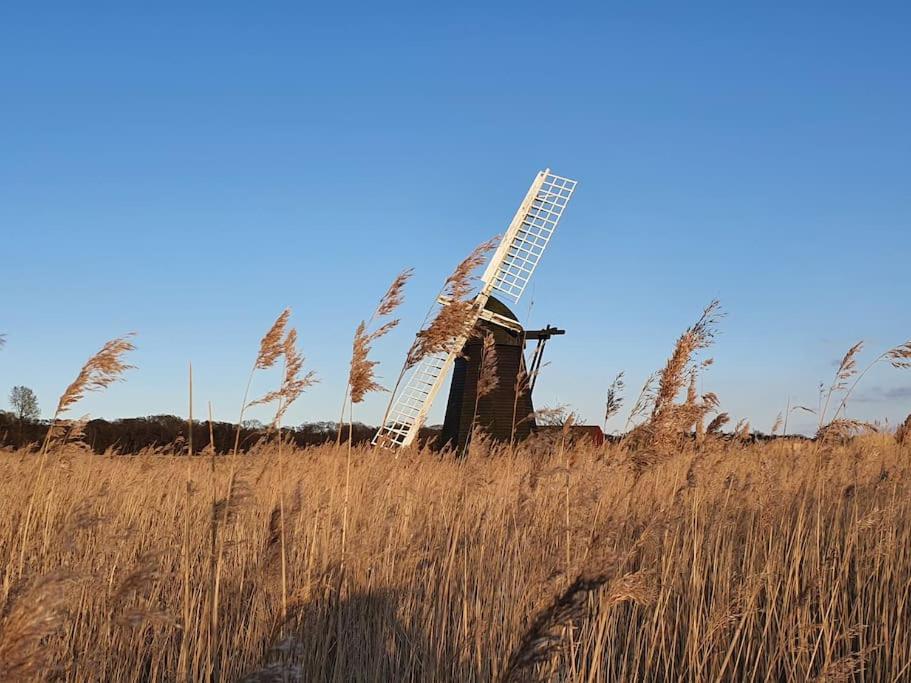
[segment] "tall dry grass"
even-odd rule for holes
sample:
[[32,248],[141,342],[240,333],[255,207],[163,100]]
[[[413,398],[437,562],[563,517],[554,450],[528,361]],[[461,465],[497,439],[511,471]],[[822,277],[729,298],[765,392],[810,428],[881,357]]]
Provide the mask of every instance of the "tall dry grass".
[[233,454],[237,456],[240,445],[240,436],[245,412],[251,405],[249,401],[249,394],[256,370],[268,370],[281,358],[285,350],[285,344],[286,336],[285,332],[291,313],[291,309],[286,307],[260,341],[260,347],[256,358],[249,374],[244,393],[237,424]]
[[[872,435],[828,445],[793,440],[751,445],[707,434],[700,450],[689,447],[642,471],[627,443],[596,449],[568,442],[564,452],[525,443],[499,454],[444,460],[408,450],[395,460],[380,450],[355,450],[347,476],[351,497],[345,508],[346,458],[334,445],[303,451],[263,452],[260,457],[97,457],[66,449],[48,460],[19,574],[20,518],[29,504],[36,457],[20,451],[0,457],[0,491],[6,512],[0,521],[0,680],[289,680],[312,681],[668,680],[908,680],[911,657],[911,450],[888,435]],[[341,537],[346,508],[348,532],[344,556]]]
[[[65,438],[41,449],[0,454],[0,492],[7,515],[0,516],[0,680],[224,681],[466,681],[737,680],[898,681],[911,679],[911,455],[911,416],[895,435],[876,433],[845,415],[848,398],[867,370],[884,361],[899,369],[911,368],[911,342],[888,350],[859,371],[860,343],[849,350],[819,404],[819,439],[754,443],[750,423],[742,419],[728,437],[720,432],[729,419],[714,393],[697,394],[697,378],[712,362],[697,356],[711,345],[721,313],[715,301],[678,340],[665,366],[647,380],[631,410],[628,433],[616,443],[595,447],[573,441],[573,415],[558,409],[559,434],[497,447],[480,437],[464,459],[407,449],[392,459],[385,450],[332,445],[298,451],[284,445],[279,429],[286,408],[312,383],[286,310],[264,336],[251,373],[285,363],[280,387],[249,403],[250,380],[241,406],[275,403],[278,440],[263,440],[251,457],[227,457],[172,457],[149,452],[134,457],[92,456]],[[464,328],[473,271],[490,245],[481,245],[446,282],[450,304],[420,333],[407,362],[442,348]],[[356,330],[346,399],[350,406],[378,389],[370,345],[398,322],[391,319],[370,332],[370,324],[395,312],[410,270],[395,280],[371,320]],[[120,337],[93,356],[61,398],[54,422],[89,391],[106,388],[130,368],[122,360],[133,344]],[[614,416],[624,400],[622,372],[608,390],[604,418]],[[496,363],[493,337],[483,341],[488,392]]]

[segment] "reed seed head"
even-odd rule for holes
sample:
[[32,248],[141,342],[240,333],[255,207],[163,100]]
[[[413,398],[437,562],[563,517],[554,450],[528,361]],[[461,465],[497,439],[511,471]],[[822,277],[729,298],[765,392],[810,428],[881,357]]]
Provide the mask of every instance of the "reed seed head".
[[439,310],[428,326],[419,332],[406,357],[406,368],[412,367],[428,356],[442,352],[459,351],[453,347],[456,340],[469,334],[476,319],[477,313],[474,301],[470,297],[473,290],[473,273],[486,259],[488,252],[496,247],[497,237],[476,247],[469,256],[460,263],[444,283],[443,296],[447,301]]
[[481,398],[489,394],[496,389],[499,384],[497,372],[497,356],[496,345],[494,335],[490,332],[486,332],[482,339],[481,358],[480,363],[479,376],[477,386],[477,396]]
[[125,363],[122,358],[126,353],[135,349],[130,340],[136,333],[129,334],[109,341],[94,355],[86,362],[75,379],[67,388],[59,400],[56,413],[63,414],[84,397],[86,392],[101,391],[114,382],[120,380],[123,373],[134,367]]
[[291,314],[291,308],[286,308],[278,317],[261,341],[260,348],[255,365],[256,369],[267,369],[273,366],[283,352],[284,348],[285,329]]
[[394,280],[381,300],[377,310],[377,316],[387,316],[394,312],[401,304],[404,300],[404,289],[407,282],[413,276],[414,268],[408,268],[400,273]]

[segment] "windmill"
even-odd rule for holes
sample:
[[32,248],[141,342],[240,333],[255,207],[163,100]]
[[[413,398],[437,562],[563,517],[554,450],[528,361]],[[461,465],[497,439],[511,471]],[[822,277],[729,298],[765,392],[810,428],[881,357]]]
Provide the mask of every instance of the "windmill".
[[[410,445],[417,435],[449,371],[455,366],[455,370],[441,439],[457,446],[464,445],[475,419],[497,438],[511,438],[516,414],[521,421],[532,411],[530,391],[516,392],[516,379],[522,370],[527,373],[524,355],[525,341],[533,339],[539,342],[531,365],[539,364],[544,344],[551,336],[564,332],[552,327],[533,332],[524,330],[508,306],[519,301],[576,187],[577,181],[557,176],[546,169],[538,173],[482,275],[481,287],[472,304],[472,320],[465,333],[452,339],[446,349],[426,356],[415,365],[390,399],[382,425],[373,440],[374,444],[393,449]],[[497,353],[498,390],[486,397],[483,404],[477,399],[476,388],[480,363],[480,343],[477,337],[487,332],[494,335]],[[518,437],[530,430],[530,422],[524,419]],[[451,305],[447,299],[440,298],[437,303],[441,306]]]

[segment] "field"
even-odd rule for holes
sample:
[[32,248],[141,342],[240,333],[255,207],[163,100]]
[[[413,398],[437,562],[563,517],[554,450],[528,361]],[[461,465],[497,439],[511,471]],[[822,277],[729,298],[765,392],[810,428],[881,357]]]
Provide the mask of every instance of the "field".
[[[61,397],[40,446],[0,454],[0,625],[0,680],[82,681],[599,681],[894,681],[911,680],[911,417],[895,433],[847,417],[848,398],[866,372],[879,363],[911,369],[911,341],[883,352],[861,370],[858,342],[843,357],[817,411],[790,404],[771,431],[785,430],[793,410],[817,412],[816,437],[758,438],[744,420],[724,434],[727,418],[715,393],[697,394],[698,379],[712,363],[701,355],[712,344],[722,312],[714,301],[677,340],[664,367],[649,378],[631,408],[623,436],[598,446],[573,430],[573,416],[561,410],[539,411],[537,420],[557,423],[526,441],[495,444],[485,434],[480,414],[466,452],[373,448],[343,440],[300,449],[281,434],[287,409],[313,382],[285,310],[262,339],[244,394],[242,409],[267,403],[276,415],[251,451],[242,452],[239,426],[231,448],[219,451],[210,420],[208,443],[193,445],[194,424],[188,420],[187,439],[167,448],[94,455],[83,440],[85,421],[64,419],[87,392],[105,389],[129,370],[130,336],[111,340],[90,358]],[[402,272],[354,336],[346,400],[349,430],[354,407],[378,387],[370,346],[390,329],[410,271]],[[404,370],[449,346],[474,322],[476,311],[465,297],[485,244],[450,276],[450,301],[415,339]],[[477,394],[496,386],[495,344],[485,337]],[[283,368],[280,388],[250,400],[253,375],[276,365]],[[622,372],[608,388],[605,419],[617,414],[624,402]],[[513,393],[527,391],[529,377],[521,369]]]
[[911,679],[911,450],[882,433],[830,443],[794,440],[753,443],[711,436],[645,468],[630,444],[547,446],[515,453],[478,451],[463,460],[407,450],[398,458],[381,451],[325,447],[233,457],[93,456],[71,445],[50,456],[12,452],[0,454],[0,573],[0,680],[159,680],[434,681],[763,680],[894,681]]

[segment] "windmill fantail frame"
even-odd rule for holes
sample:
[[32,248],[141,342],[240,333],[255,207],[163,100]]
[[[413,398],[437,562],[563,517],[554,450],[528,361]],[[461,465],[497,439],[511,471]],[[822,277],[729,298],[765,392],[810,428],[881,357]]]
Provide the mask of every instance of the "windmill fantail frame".
[[[441,441],[460,446],[465,444],[476,423],[482,426],[494,437],[502,440],[526,435],[533,427],[531,393],[544,342],[555,334],[562,334],[564,330],[525,331],[509,307],[520,300],[576,188],[577,181],[559,176],[546,169],[538,173],[482,275],[480,289],[472,301],[468,324],[439,350],[428,354],[409,370],[399,389],[391,396],[382,425],[373,440],[373,444],[393,449],[410,445],[417,436],[442,385],[454,365],[455,370]],[[481,368],[480,339],[489,333],[494,335],[496,351],[496,390],[481,398],[476,395]],[[525,342],[534,339],[539,343],[529,368],[524,359]],[[459,304],[442,297],[436,302],[442,307]],[[521,422],[518,432],[514,429],[516,420]],[[519,382],[523,374],[531,381]]]

